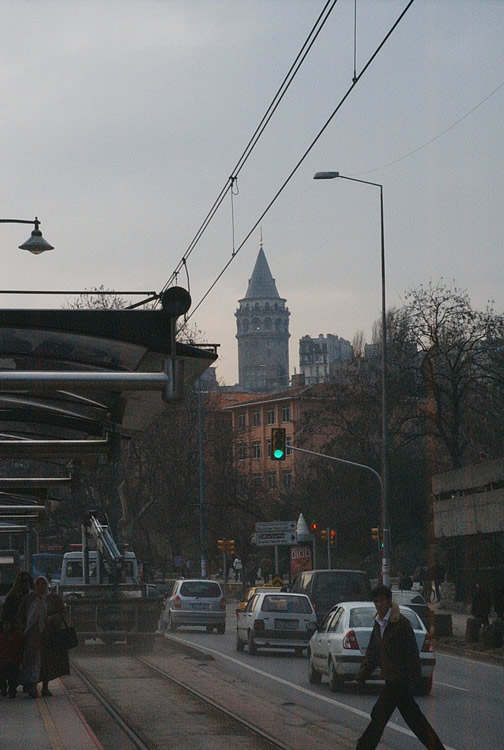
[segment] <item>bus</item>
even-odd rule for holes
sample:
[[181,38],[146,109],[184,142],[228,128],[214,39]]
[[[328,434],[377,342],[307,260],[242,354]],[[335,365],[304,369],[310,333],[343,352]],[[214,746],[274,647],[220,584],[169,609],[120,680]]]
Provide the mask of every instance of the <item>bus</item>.
[[20,554],[18,550],[7,549],[7,550],[0,549],[0,608],[2,606],[6,595],[11,588],[15,578],[21,567]]

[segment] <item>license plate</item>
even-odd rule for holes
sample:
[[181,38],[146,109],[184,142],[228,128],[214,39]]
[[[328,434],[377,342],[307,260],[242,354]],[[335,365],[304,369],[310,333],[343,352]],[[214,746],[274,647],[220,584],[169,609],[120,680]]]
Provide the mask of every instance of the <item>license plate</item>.
[[298,628],[298,621],[292,620],[275,620],[275,630],[283,630],[296,631]]
[[193,604],[192,607],[193,610],[198,610],[202,611],[205,610],[209,610],[210,605],[207,603],[199,603],[197,604]]

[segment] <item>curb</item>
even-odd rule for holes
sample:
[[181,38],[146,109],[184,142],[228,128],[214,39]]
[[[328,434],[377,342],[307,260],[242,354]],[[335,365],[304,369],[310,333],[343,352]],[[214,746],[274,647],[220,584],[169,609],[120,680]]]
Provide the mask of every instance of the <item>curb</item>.
[[487,650],[481,650],[473,647],[462,640],[458,640],[456,639],[443,639],[439,641],[435,641],[435,651],[441,653],[446,653],[478,661],[485,663],[489,663],[500,666],[504,666],[504,653],[503,649]]

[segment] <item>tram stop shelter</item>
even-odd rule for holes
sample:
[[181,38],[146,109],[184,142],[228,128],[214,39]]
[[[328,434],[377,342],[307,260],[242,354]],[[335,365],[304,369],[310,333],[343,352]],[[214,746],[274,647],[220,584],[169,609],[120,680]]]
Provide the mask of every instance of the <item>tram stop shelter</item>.
[[[176,318],[188,309],[177,305],[177,294],[170,296],[176,287],[161,296],[162,305],[154,309],[40,309],[0,309],[0,533],[22,532],[44,510],[50,488],[71,484],[71,461],[89,462],[101,455],[113,461],[118,459],[121,439],[147,427],[162,410],[183,399],[200,375],[217,359],[216,345],[194,346],[176,341]],[[49,461],[62,464],[57,476],[47,476],[47,466],[38,468],[39,463]]]

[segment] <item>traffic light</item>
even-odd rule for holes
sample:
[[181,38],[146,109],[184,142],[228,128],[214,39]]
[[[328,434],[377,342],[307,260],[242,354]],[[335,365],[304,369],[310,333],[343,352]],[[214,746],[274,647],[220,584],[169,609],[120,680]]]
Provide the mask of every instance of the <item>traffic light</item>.
[[218,540],[217,541],[217,546],[219,551],[225,551],[226,547],[226,544],[224,540],[220,539]]
[[320,533],[320,537],[322,541],[327,541],[328,535],[327,533],[327,529],[322,529]]
[[318,530],[318,526],[317,522],[312,522],[311,527],[311,533],[314,535],[316,535]]
[[336,537],[337,539],[336,531],[335,529],[331,529],[330,532],[330,544],[333,546],[337,545],[336,544]]
[[229,556],[233,555],[235,552],[235,541],[233,540],[227,540],[226,543],[226,551]]
[[285,428],[272,428],[271,433],[271,460],[285,460],[286,452],[286,432]]
[[377,542],[379,541],[380,535],[380,528],[378,527],[374,527],[371,529],[372,541]]

